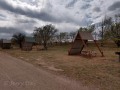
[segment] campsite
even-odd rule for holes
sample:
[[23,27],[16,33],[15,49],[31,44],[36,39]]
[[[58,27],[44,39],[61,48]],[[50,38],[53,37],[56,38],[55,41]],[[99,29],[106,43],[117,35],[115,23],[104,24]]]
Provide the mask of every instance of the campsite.
[[[93,33],[95,29],[95,25],[91,25],[88,27],[84,28],[80,27],[76,32],[72,32],[68,33],[64,32],[58,32],[55,27],[55,26],[51,24],[36,28],[33,32],[31,36],[28,36],[23,33],[14,33],[11,40],[3,39],[1,40],[0,44],[1,47],[0,52],[3,53],[7,54],[15,58],[20,60],[31,64],[35,66],[34,67],[45,70],[46,71],[54,74],[58,76],[65,76],[65,77],[79,82],[83,84],[79,87],[86,86],[89,88],[95,89],[97,88],[101,90],[119,90],[120,88],[120,58],[119,51],[120,53],[120,43],[119,38],[116,37],[118,35],[117,29],[119,32],[119,28],[116,27],[118,26],[113,26],[116,31],[114,33],[116,38],[114,39],[111,38],[113,34],[113,32],[109,31],[103,33],[107,33],[104,35],[99,39],[95,38]],[[108,34],[110,36],[105,35]]]
[[[96,57],[88,58],[90,57],[80,56],[81,55],[74,56],[68,55],[68,52],[72,45],[73,44],[61,45],[60,45],[52,47],[49,48],[48,51],[37,51],[35,46],[32,51],[22,51],[21,49],[17,48],[12,49],[8,50],[3,50],[1,51],[5,52],[26,62],[33,64],[35,67],[42,68],[53,73],[61,75],[65,75],[67,77],[80,81],[85,85],[98,87],[102,90],[119,90],[120,86],[119,85],[120,81],[119,79],[120,71],[119,73],[120,64],[118,60],[118,56],[115,53],[115,51],[119,51],[120,49],[119,47],[119,49],[115,47],[114,48],[114,43],[106,43],[105,47],[102,48],[100,47],[103,51],[105,56],[101,58],[101,54],[97,48],[98,47],[93,47],[96,45],[93,43],[89,43],[87,47],[94,51],[95,50],[97,54]],[[85,48],[84,50],[86,50]]]
[[120,0],[0,0],[0,62],[0,90],[120,90]]
[[[90,87],[94,88],[98,88],[101,90],[119,90],[120,86],[120,77],[119,79],[120,73],[120,69],[119,50],[120,52],[119,43],[119,39],[116,40],[109,38],[110,36],[106,37],[109,39],[103,39],[106,38],[105,35],[100,38],[102,39],[95,39],[94,34],[91,32],[94,32],[94,25],[84,28],[81,27],[75,32],[68,33],[64,32],[57,32],[56,28],[51,24],[34,29],[33,36],[26,36],[25,34],[21,33],[14,33],[11,40],[1,40],[1,47],[0,51],[11,56],[31,64],[35,66],[37,68],[42,69],[48,72],[53,73],[56,75],[65,76],[65,77],[79,82],[82,83],[82,86],[86,85],[89,89]],[[118,32],[114,33],[117,34]]]

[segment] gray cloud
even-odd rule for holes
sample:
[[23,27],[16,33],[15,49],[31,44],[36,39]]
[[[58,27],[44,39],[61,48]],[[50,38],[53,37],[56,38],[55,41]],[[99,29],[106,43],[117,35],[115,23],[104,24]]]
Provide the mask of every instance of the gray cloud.
[[33,1],[31,0],[19,0],[22,2],[32,5],[39,6],[38,2],[40,1],[38,0]]
[[69,2],[66,6],[66,8],[74,7],[74,6],[77,2],[79,0],[73,0]]
[[5,21],[7,19],[0,17],[1,22],[2,21]]
[[96,7],[92,10],[96,12],[101,12],[101,11],[100,7]]
[[118,1],[114,3],[109,7],[108,6],[108,10],[113,11],[119,8],[120,10],[120,1]]
[[0,17],[2,17],[6,18],[6,16],[2,14],[0,14]]
[[92,18],[90,13],[88,14],[86,14],[86,18]]
[[100,15],[95,17],[93,18],[95,19],[100,18],[102,16]]
[[30,34],[26,32],[27,28],[27,26],[25,30],[25,27],[20,27],[22,28],[16,27],[0,27],[0,39],[3,38],[4,39],[8,39],[12,38],[13,34],[18,33],[22,33],[26,35],[30,35]]
[[39,19],[40,20],[46,21],[57,22],[57,19],[56,18],[51,16],[47,11],[46,13],[43,9],[41,12],[34,11],[26,8],[24,11],[22,8],[17,7],[15,8],[7,3],[8,2],[2,1],[0,0],[0,6],[1,8],[14,13],[24,15],[28,17],[35,18]]
[[[17,7],[16,8],[4,1],[0,1],[0,7],[5,10],[9,11],[15,14],[22,15],[27,16],[25,17],[35,18],[39,20],[41,20],[47,22],[60,23],[64,22],[69,23],[73,23],[77,24],[77,25],[81,23],[81,22],[77,20],[73,20],[75,19],[73,18],[65,15],[65,16],[56,15],[56,17],[53,12],[55,11],[51,12],[53,11],[49,12],[51,11],[47,10],[48,8],[47,9],[45,8],[39,12],[32,10],[31,10],[27,8],[21,9],[23,8]],[[50,3],[46,4],[51,6],[52,9],[52,5]],[[77,2],[77,0],[73,0],[74,2],[73,3]],[[50,14],[51,13],[51,16]]]
[[0,27],[0,34],[11,34],[21,32],[21,33],[25,33],[25,31],[23,31],[20,29],[13,27]]
[[3,20],[1,21],[6,20],[6,16],[2,14],[0,14],[0,20]]
[[[89,25],[93,23],[97,23],[101,20],[104,15],[103,14],[105,11],[104,7],[106,4],[106,9],[108,6],[110,10],[106,12],[109,14],[115,14],[119,12],[120,10],[120,9],[116,9],[120,7],[119,6],[118,1],[117,3],[113,3],[118,0],[113,1],[115,0],[43,0],[45,2],[42,2],[42,0],[1,0],[0,1],[0,8],[1,12],[0,17],[0,26],[1,24],[0,31],[0,37],[4,36],[6,37],[12,35],[13,33],[20,32],[25,32],[29,34],[33,32],[34,27],[39,26],[37,27],[50,23],[56,25],[60,31],[70,31],[74,30],[80,26],[85,26]],[[21,3],[21,5],[15,6],[19,3]],[[39,12],[39,10],[37,11],[38,8],[42,9]],[[113,5],[110,6],[111,2]],[[8,3],[10,2],[14,4],[12,4]],[[4,26],[8,26],[6,27],[4,27]],[[111,10],[112,12],[109,11]],[[2,28],[2,24],[3,26]]]
[[85,2],[90,2],[94,0],[81,0]]
[[8,39],[8,40],[12,38],[12,35],[10,34],[0,33],[0,39]]
[[90,4],[86,4],[82,6],[81,9],[87,9],[92,6]]
[[20,23],[26,23],[30,24],[31,23],[33,24],[38,23],[34,20],[31,20],[23,19],[18,19],[17,22]]

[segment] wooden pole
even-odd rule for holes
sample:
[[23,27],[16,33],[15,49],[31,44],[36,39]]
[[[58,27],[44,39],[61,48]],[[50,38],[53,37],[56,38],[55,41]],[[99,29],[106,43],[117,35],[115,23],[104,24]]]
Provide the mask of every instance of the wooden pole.
[[120,63],[120,52],[115,52],[115,54],[119,56],[118,58]]
[[104,56],[104,55],[102,51],[96,42],[96,40],[94,40],[95,44],[99,50],[102,56],[103,58]]
[[120,54],[119,56],[119,63],[120,61]]

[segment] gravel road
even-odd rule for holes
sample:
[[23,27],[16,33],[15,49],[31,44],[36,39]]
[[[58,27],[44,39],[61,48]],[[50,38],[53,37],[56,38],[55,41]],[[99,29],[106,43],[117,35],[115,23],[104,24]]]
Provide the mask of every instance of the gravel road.
[[79,84],[75,81],[67,79],[64,77],[55,75],[52,73],[46,71],[42,69],[40,69],[34,66],[33,65],[16,58],[13,57],[5,53],[0,52],[0,90],[95,90],[84,86],[81,84]]

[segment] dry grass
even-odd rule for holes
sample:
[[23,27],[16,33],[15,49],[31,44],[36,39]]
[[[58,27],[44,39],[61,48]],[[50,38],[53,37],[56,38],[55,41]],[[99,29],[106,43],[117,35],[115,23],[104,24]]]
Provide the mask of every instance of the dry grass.
[[[20,49],[4,50],[4,51],[16,57],[38,66],[46,68],[51,70],[56,71],[59,73],[63,74],[71,78],[73,78],[77,80],[80,80],[83,84],[88,85],[95,85],[93,86],[98,87],[102,90],[120,90],[120,64],[117,59],[118,59],[118,56],[115,55],[115,51],[120,51],[120,47],[119,49],[115,47],[106,47],[102,48],[104,51],[105,57],[100,57],[100,54],[96,55],[98,56],[91,59],[89,59],[84,57],[78,56],[68,56],[68,51],[70,47],[71,46],[65,45],[67,46],[57,46],[49,48],[49,50],[47,51],[38,51],[34,50],[29,52],[18,50]],[[97,50],[98,49],[94,48],[91,44],[90,48],[93,50]],[[99,53],[98,50],[97,53]]]

